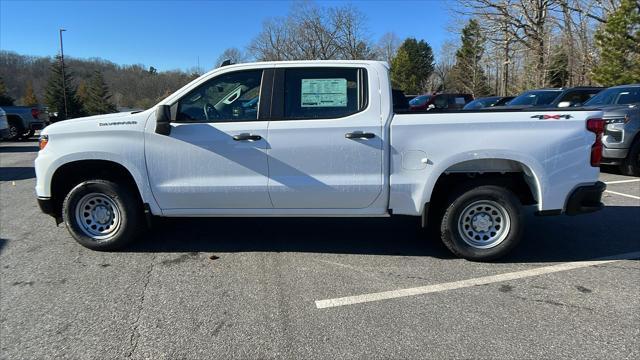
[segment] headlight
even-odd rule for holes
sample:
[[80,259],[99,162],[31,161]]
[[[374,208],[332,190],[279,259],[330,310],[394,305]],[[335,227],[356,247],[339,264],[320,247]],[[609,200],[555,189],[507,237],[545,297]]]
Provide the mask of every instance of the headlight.
[[607,119],[604,121],[608,124],[625,124],[629,122],[630,120],[630,116],[628,115],[623,116],[625,117]]
[[40,135],[39,140],[39,150],[44,150],[44,149],[48,143],[49,140],[48,135]]

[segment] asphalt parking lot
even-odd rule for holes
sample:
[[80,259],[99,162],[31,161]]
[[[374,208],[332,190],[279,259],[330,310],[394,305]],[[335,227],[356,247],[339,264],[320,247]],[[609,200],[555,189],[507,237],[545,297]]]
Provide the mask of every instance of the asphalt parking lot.
[[10,359],[59,358],[223,358],[531,358],[640,358],[640,179],[603,172],[601,180],[609,183],[603,212],[573,217],[528,217],[525,240],[513,254],[497,263],[475,263],[452,258],[440,243],[423,239],[412,218],[368,219],[164,219],[140,242],[123,252],[105,253],[90,251],[75,243],[64,229],[38,210],[34,195],[36,142],[0,142],[0,357]]

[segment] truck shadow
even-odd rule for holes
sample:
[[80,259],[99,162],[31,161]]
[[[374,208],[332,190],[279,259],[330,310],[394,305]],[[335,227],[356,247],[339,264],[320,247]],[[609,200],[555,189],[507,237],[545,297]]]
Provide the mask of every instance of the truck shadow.
[[35,178],[35,171],[34,167],[0,167],[0,181],[10,181],[30,179]]
[[36,146],[4,146],[0,147],[0,153],[21,153],[34,152],[38,152],[39,148]]
[[[435,236],[420,230],[416,219],[411,217],[395,217],[391,218],[225,218],[203,219],[166,219],[159,221],[153,231],[127,250],[134,252],[205,252],[218,253],[241,252],[291,252],[410,256],[430,256],[443,259],[455,259]],[[581,216],[537,217],[530,213],[526,217],[525,237],[517,249],[499,262],[508,263],[522,263],[578,261],[640,251],[640,207],[610,206],[600,212]]]

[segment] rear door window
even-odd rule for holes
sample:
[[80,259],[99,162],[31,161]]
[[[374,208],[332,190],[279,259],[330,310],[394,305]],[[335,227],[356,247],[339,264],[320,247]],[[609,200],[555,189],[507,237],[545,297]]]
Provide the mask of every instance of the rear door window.
[[363,110],[366,106],[367,93],[365,69],[351,68],[291,68],[285,70],[284,87],[284,119],[325,119],[345,117]]

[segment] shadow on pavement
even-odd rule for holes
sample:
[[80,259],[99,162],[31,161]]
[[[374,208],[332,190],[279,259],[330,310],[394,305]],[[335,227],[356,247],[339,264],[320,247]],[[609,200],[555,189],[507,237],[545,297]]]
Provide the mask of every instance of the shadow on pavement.
[[23,180],[28,179],[35,178],[35,171],[34,167],[0,167],[0,181],[6,181]]
[[4,146],[0,147],[0,153],[19,153],[34,152],[38,152],[39,148],[36,146]]
[[[419,231],[416,219],[409,217],[387,218],[223,218],[201,219],[161,219],[151,233],[127,250],[135,252],[296,252],[412,256],[428,256],[445,259],[454,258],[441,243],[426,231]],[[585,260],[631,252],[640,251],[640,222],[640,207],[611,206],[600,212],[580,216],[536,217],[530,214],[526,217],[525,234],[523,241],[515,251],[500,261],[506,263],[559,262]]]

